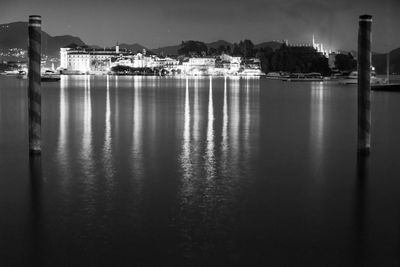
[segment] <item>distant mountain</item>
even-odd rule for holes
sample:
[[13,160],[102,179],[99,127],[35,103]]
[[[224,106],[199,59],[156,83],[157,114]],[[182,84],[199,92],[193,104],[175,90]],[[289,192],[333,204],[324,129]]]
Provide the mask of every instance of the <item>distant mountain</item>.
[[[372,57],[372,64],[375,68],[377,73],[380,74],[386,74],[387,68],[387,54],[374,54]],[[390,67],[389,66],[390,73],[394,73],[399,74],[400,72],[400,48],[399,48],[392,50],[390,53],[389,59]]]
[[135,43],[133,44],[119,44],[120,49],[125,49],[135,52],[142,52],[144,48],[147,52],[149,49],[139,44]]
[[278,49],[282,46],[283,43],[274,41],[268,41],[270,42],[265,42],[255,45],[256,50],[257,49],[269,47],[270,48],[274,51]]
[[[19,48],[26,50],[28,45],[28,22],[13,22],[15,23],[4,24],[0,25],[0,49]],[[84,46],[85,44],[79,37],[75,37],[70,35],[56,36],[51,36],[42,30],[42,53],[47,55],[51,57],[59,57],[59,48],[74,43],[80,46]]]
[[[53,37],[48,35],[47,42],[47,52],[46,49],[46,45],[44,45],[44,50],[42,47],[42,51],[49,56],[57,57],[59,56],[60,48],[72,43],[76,44],[80,46],[84,46],[86,45],[79,37],[75,37],[70,35],[59,36],[55,36]],[[46,40],[47,39],[43,40],[46,41]]]

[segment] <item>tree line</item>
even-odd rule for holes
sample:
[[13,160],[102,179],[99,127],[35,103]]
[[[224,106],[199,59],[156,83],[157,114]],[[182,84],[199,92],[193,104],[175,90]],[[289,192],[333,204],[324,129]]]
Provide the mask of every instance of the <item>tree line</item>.
[[[270,47],[256,47],[251,40],[246,39],[232,45],[221,45],[217,48],[209,47],[203,42],[197,41],[182,41],[178,51],[179,56],[188,56],[192,57],[201,56],[217,56],[223,53],[235,56],[241,56],[243,59],[256,58],[260,59],[262,71],[266,73],[274,71],[310,73],[308,72],[319,72],[324,75],[330,75],[331,71],[329,64],[328,58],[318,52],[312,47],[299,47],[289,46],[282,44],[280,48],[274,50]],[[340,54],[336,55],[335,62],[336,68],[340,71],[350,71],[356,69],[357,65],[356,61],[350,53],[348,54]]]

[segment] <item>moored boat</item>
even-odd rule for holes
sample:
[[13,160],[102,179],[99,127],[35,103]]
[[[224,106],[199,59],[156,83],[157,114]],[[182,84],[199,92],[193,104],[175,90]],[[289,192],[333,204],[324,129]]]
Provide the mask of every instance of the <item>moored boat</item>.
[[266,74],[265,78],[269,79],[278,80],[282,79],[281,73],[277,72],[270,72]]
[[290,75],[286,78],[283,78],[282,81],[298,82],[301,81],[322,81],[324,80],[323,76],[319,73],[315,73],[317,72],[313,73],[294,73]]
[[5,72],[2,74],[9,76],[15,76],[19,74],[19,70],[11,70],[7,71],[3,71]]
[[[341,82],[344,84],[358,84],[358,71],[353,71]],[[383,84],[387,83],[387,80],[382,78],[376,77],[376,75],[375,71],[371,71],[371,84]]]
[[59,81],[61,79],[59,74],[54,73],[56,72],[50,70],[46,70],[45,72],[41,74],[41,81],[44,82],[52,82]]

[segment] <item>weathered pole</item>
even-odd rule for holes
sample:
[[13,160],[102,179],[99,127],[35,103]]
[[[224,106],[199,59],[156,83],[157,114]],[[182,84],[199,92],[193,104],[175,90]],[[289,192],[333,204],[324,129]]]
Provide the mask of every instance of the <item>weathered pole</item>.
[[371,124],[371,59],[371,33],[372,15],[363,15],[359,17],[358,47],[358,153],[364,155],[368,155],[370,151],[370,144],[371,136],[370,132]]
[[29,48],[28,52],[29,60],[29,68],[28,72],[29,82],[28,88],[29,122],[29,150],[30,154],[41,154],[41,16],[33,15],[29,17],[29,24],[28,28],[29,34]]

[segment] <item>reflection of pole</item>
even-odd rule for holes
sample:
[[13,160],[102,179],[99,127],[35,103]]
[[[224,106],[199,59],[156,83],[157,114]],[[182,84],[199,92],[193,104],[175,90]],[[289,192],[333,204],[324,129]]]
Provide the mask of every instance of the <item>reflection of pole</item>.
[[371,74],[371,32],[372,16],[368,15],[362,15],[359,19],[358,48],[358,153],[367,155],[370,151],[370,141],[371,137],[370,132],[371,119],[370,106],[370,96],[371,88],[370,84]]
[[355,243],[355,266],[361,266],[365,265],[365,257],[366,249],[365,244],[366,236],[367,228],[366,230],[367,204],[367,186],[369,174],[369,158],[358,154],[357,159],[357,164],[355,189],[354,214]]
[[29,83],[28,87],[29,109],[29,148],[30,154],[41,154],[41,89],[40,91],[41,83],[41,76],[40,72],[41,62],[41,16],[34,15],[29,17],[29,49],[28,53],[29,59]]

